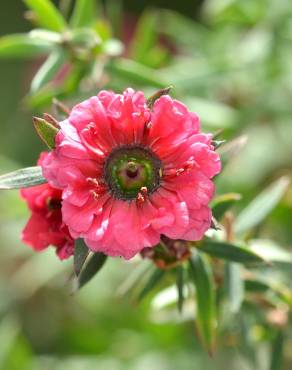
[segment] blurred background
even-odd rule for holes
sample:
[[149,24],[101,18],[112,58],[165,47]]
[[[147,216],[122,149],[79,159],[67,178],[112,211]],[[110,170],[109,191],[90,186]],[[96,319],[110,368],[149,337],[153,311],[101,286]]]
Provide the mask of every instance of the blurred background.
[[[200,116],[203,129],[213,133],[223,128],[222,138],[233,142],[232,157],[217,180],[217,193],[236,192],[243,196],[234,209],[234,215],[239,212],[267,186],[281,176],[292,179],[292,5],[290,0],[207,0],[185,1],[158,0],[124,1],[113,0],[104,2],[96,1],[97,15],[94,19],[94,25],[105,45],[92,64],[81,53],[63,61],[52,83],[30,83],[46,56],[22,55],[0,57],[0,173],[35,164],[40,151],[45,149],[33,129],[31,117],[42,112],[51,112],[51,97],[56,96],[70,106],[77,101],[94,94],[103,87],[121,91],[128,86],[143,89],[148,96],[160,88],[172,85],[174,95]],[[174,370],[205,369],[276,370],[292,368],[292,342],[290,316],[285,307],[275,312],[259,301],[256,309],[246,301],[241,310],[229,319],[222,308],[216,352],[212,358],[202,349],[196,337],[191,306],[186,308],[182,317],[177,314],[171,299],[171,288],[147,299],[137,306],[131,294],[126,293],[130,288],[129,276],[142,274],[140,261],[134,260],[127,263],[117,259],[111,260],[96,278],[77,294],[71,296],[69,282],[72,271],[72,261],[60,262],[50,249],[38,255],[20,242],[20,234],[29,214],[17,191],[0,192],[0,369],[11,370],[85,370],[89,369],[132,370]],[[265,244],[281,247],[286,256],[266,278],[278,279],[286,286],[291,285],[292,269],[291,249],[292,245],[292,190],[291,185],[279,204],[253,233],[259,240],[270,240]],[[21,0],[0,2],[0,35],[30,31],[33,18]],[[67,17],[71,14],[73,3],[68,0],[55,2]],[[279,328],[284,328],[285,339],[275,336]],[[271,359],[271,352],[284,354],[280,359]]]

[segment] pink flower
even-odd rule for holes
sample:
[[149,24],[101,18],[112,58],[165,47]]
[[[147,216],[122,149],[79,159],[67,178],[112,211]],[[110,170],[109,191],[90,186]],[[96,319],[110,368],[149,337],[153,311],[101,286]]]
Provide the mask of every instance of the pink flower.
[[[56,246],[56,253],[60,259],[65,259],[69,257],[73,254],[74,246],[74,240],[70,235],[67,226],[63,223],[61,209],[62,191],[53,187],[48,184],[44,184],[30,188],[20,189],[21,196],[25,199],[32,214],[22,233],[22,241],[31,246],[34,250],[40,251],[46,248],[50,245]],[[49,153],[41,153],[38,163],[40,165]]]
[[82,237],[92,251],[101,251],[110,256],[122,256],[129,259],[146,247],[156,246],[162,234],[173,239],[200,240],[211,224],[211,212],[208,206],[214,192],[214,185],[211,178],[220,172],[220,160],[211,143],[211,135],[200,133],[199,119],[196,114],[189,112],[184,104],[165,95],[156,100],[152,111],[147,107],[144,94],[128,88],[122,95],[104,91],[74,107],[68,119],[60,123],[61,129],[56,138],[56,147],[45,160],[42,165],[44,175],[51,185],[63,189],[63,218],[74,238]]

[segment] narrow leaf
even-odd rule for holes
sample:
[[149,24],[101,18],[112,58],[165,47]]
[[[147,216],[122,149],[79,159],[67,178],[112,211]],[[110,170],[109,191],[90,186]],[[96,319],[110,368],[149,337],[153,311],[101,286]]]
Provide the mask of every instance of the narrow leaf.
[[76,276],[78,277],[87,258],[89,254],[89,250],[85,243],[84,243],[83,239],[78,239],[75,241],[74,250],[74,271]]
[[130,51],[131,58],[139,62],[144,63],[146,58],[149,56],[149,52],[156,44],[158,36],[157,27],[159,23],[160,19],[160,14],[156,11],[150,10],[146,10],[139,19],[135,29],[135,33],[131,42]]
[[234,224],[234,229],[237,234],[241,234],[258,225],[273,209],[279,202],[287,189],[289,184],[289,179],[286,177],[282,177],[271,185],[266,189],[251,202],[239,215],[236,220]]
[[144,286],[138,296],[138,301],[141,301],[151,290],[155,288],[155,287],[165,274],[165,270],[157,269],[155,269],[153,273],[151,275],[149,279]]
[[150,109],[154,107],[153,106],[156,100],[160,98],[161,96],[169,94],[169,93],[172,88],[172,86],[170,86],[159,90],[156,92],[151,96],[147,99],[147,105]]
[[36,130],[39,136],[47,146],[52,150],[55,146],[55,138],[59,130],[53,125],[44,119],[36,117],[33,118],[33,123]]
[[197,320],[198,330],[204,345],[207,347],[209,353],[212,354],[214,350],[215,342],[216,315],[215,296],[215,287],[212,272],[210,265],[205,257],[198,254],[193,256],[189,261],[190,273],[193,280],[196,291]]
[[30,167],[14,171],[4,175],[0,176],[0,189],[17,189],[29,187],[45,183],[46,181],[42,174],[42,170],[40,166]]
[[89,282],[101,269],[106,261],[107,257],[107,256],[102,253],[98,252],[93,254],[86,265],[81,271],[81,272],[78,277],[77,282],[77,289],[79,289]]
[[59,45],[62,44],[63,40],[62,34],[59,33],[54,31],[50,31],[45,29],[39,28],[38,28],[31,30],[28,34],[28,36],[32,39],[39,41],[44,41],[49,42],[55,45]]
[[70,25],[74,28],[89,26],[93,23],[96,17],[96,0],[76,0],[75,5],[72,16],[70,21]]
[[228,193],[222,195],[215,198],[211,205],[212,209],[213,217],[214,215],[215,219],[220,220],[229,208],[231,208],[234,204],[236,202],[241,199],[241,195],[237,193]]
[[279,331],[276,336],[272,344],[271,357],[270,365],[269,370],[282,370],[283,368],[284,352],[283,354],[284,346],[284,336],[282,332],[283,331]]
[[246,291],[256,293],[264,293],[271,289],[271,287],[265,282],[259,280],[255,280],[249,279],[244,281],[245,289]]
[[215,241],[208,239],[197,249],[202,252],[206,253],[214,257],[223,259],[228,261],[235,262],[244,263],[242,264],[249,263],[254,263],[267,262],[259,255],[250,250],[238,245],[232,244],[224,242]]
[[224,166],[228,161],[229,161],[239,154],[241,151],[245,146],[248,140],[248,139],[247,135],[243,135],[236,138],[235,139],[224,144],[218,148],[218,152],[220,155],[221,161]]
[[41,26],[48,29],[53,31],[60,32],[66,29],[66,22],[62,15],[55,6],[52,1],[48,0],[24,0],[25,4],[33,11],[37,19],[37,23]]
[[40,68],[33,79],[31,85],[31,92],[35,92],[45,85],[47,83],[51,81],[51,80],[60,68],[64,62],[65,60],[65,54],[63,50],[58,49],[52,52],[47,59]]
[[50,42],[43,40],[38,40],[30,38],[27,34],[14,34],[6,36],[0,38],[0,58],[31,58],[43,54],[50,52],[52,50],[53,44]]
[[178,309],[180,313],[182,313],[184,300],[184,270],[182,266],[181,265],[177,267],[176,274],[176,281],[178,296]]
[[241,275],[241,266],[237,263],[227,263],[226,266],[226,281],[225,279],[226,284],[227,296],[228,296],[230,309],[232,313],[236,313],[240,310],[244,297],[244,283],[243,279]]
[[215,151],[216,150],[226,142],[225,140],[212,140],[212,143],[211,143],[214,147]]
[[153,86],[153,87],[164,88],[167,84],[157,73],[154,69],[145,66],[132,60],[127,59],[121,58],[117,60],[108,65],[109,71],[113,74],[126,79],[127,81],[130,80],[137,83],[142,84]]

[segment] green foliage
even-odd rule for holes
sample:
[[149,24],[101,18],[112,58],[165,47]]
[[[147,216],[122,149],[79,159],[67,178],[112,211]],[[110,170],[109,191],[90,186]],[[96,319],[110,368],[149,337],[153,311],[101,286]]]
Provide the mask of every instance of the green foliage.
[[[93,253],[91,257],[89,258],[87,263],[83,266],[82,266],[81,270],[77,276],[76,283],[76,290],[80,289],[81,288],[91,280],[101,269],[105,263],[107,259],[107,256],[102,253],[98,252],[97,253]],[[78,273],[78,269],[81,267],[78,267],[77,271]],[[76,273],[76,269],[75,267],[75,271]]]
[[89,254],[89,250],[88,248],[82,239],[78,239],[75,241],[74,250],[74,271],[76,276],[78,277]]
[[194,254],[192,258],[189,261],[190,270],[191,276],[194,282],[196,294],[196,306],[197,308],[196,313],[198,329],[204,345],[207,347],[209,353],[212,355],[214,350],[215,342],[215,329],[217,320],[216,318],[215,295],[215,285],[210,264],[206,258],[198,254]]
[[37,23],[41,26],[53,31],[60,32],[64,31],[66,28],[66,21],[58,10],[50,0],[24,0],[25,3],[32,11]]
[[51,81],[51,80],[54,76],[60,69],[64,62],[66,57],[66,55],[64,51],[60,49],[57,49],[51,52],[51,53],[43,64],[35,75],[31,83],[31,92],[33,93],[37,91],[43,87],[46,84]]
[[0,39],[0,58],[29,58],[37,56],[43,54],[47,53],[52,48],[52,43],[47,40],[41,40],[29,37],[29,35],[21,34],[12,35],[4,36]]
[[234,262],[238,262],[244,264],[265,262],[265,260],[259,255],[250,250],[239,245],[231,244],[233,243],[221,242],[207,239],[198,247],[201,252],[207,253],[214,257],[221,258],[228,261]]
[[33,122],[35,129],[39,136],[42,140],[48,147],[50,149],[56,148],[55,147],[55,138],[59,130],[59,129],[49,122],[44,119],[36,117],[33,117]]
[[17,170],[0,176],[0,189],[18,189],[37,185],[47,182],[42,175],[42,170],[40,166],[30,167]]
[[266,189],[251,202],[238,216],[234,226],[237,233],[242,233],[258,225],[268,214],[279,202],[286,190],[289,184],[289,178],[284,177],[274,182],[270,187]]
[[86,27],[90,26],[95,22],[96,18],[96,1],[94,0],[76,0],[75,5],[72,16],[70,20],[70,25],[74,28],[82,27]]

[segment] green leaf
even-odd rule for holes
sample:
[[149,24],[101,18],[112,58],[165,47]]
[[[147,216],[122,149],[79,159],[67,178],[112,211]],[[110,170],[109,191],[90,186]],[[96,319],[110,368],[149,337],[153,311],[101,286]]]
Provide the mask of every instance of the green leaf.
[[15,34],[6,36],[0,38],[0,58],[31,58],[43,54],[45,54],[51,51],[53,46],[52,42],[47,41],[43,40],[31,39],[28,35],[24,34]]
[[30,167],[17,170],[0,176],[0,189],[17,189],[29,187],[42,184],[46,182],[46,180],[42,174],[42,170],[40,166]]
[[43,27],[53,31],[60,32],[64,31],[66,28],[66,22],[62,15],[55,6],[52,1],[48,0],[24,0],[25,4],[32,10],[36,17],[38,24]]
[[70,20],[70,25],[74,28],[89,26],[95,21],[96,15],[96,0],[76,0],[75,5],[72,16]]
[[100,271],[107,259],[107,256],[102,253],[98,252],[92,255],[88,262],[85,266],[81,271],[77,279],[77,290],[84,286],[86,284]]
[[33,117],[33,123],[36,130],[39,136],[47,146],[52,150],[55,146],[55,138],[59,130],[59,129],[44,119],[36,117]]
[[284,264],[286,264],[291,265],[292,261],[292,255],[290,251],[284,248],[277,244],[273,241],[269,239],[253,239],[249,241],[249,248],[255,253],[259,254],[266,260],[273,263]]
[[239,154],[246,144],[248,139],[247,135],[242,135],[230,141],[229,141],[218,148],[218,152],[220,156],[223,166]]
[[74,270],[75,274],[77,277],[79,276],[83,266],[89,254],[89,250],[85,243],[83,239],[78,239],[75,241],[74,250]]
[[286,304],[291,305],[291,299],[292,297],[291,292],[288,287],[284,285],[280,282],[273,279],[271,280],[267,279],[263,282],[263,278],[261,279],[248,279],[244,281],[245,286],[245,290],[248,292],[257,293],[262,293],[273,292],[276,297]]
[[164,95],[168,95],[170,91],[172,88],[172,86],[170,86],[159,90],[156,92],[151,96],[147,99],[147,106],[151,109],[152,109],[156,100],[160,98],[160,97]]
[[46,41],[56,45],[58,45],[62,44],[63,40],[63,35],[57,32],[47,30],[45,29],[37,28],[32,30],[28,33],[28,36],[32,39],[40,41]]
[[155,287],[159,282],[165,274],[165,270],[163,270],[155,268],[154,272],[150,275],[150,277],[143,288],[142,289],[138,296],[137,300],[140,301],[153,289],[155,288]]
[[265,282],[259,280],[249,279],[244,281],[245,289],[247,292],[260,293],[264,293],[271,289],[271,287]]
[[237,263],[227,263],[225,269],[226,278],[225,281],[228,299],[229,301],[229,306],[232,313],[236,313],[240,310],[244,297],[244,291],[245,285],[241,273],[241,266]]
[[40,68],[33,79],[31,85],[31,92],[35,92],[38,90],[51,80],[60,68],[64,62],[66,56],[63,50],[59,49],[52,52],[47,59]]
[[276,181],[272,184],[259,195],[240,213],[235,221],[234,225],[234,229],[237,234],[241,234],[258,225],[273,209],[279,202],[286,191],[290,182],[288,177],[283,177]]
[[121,58],[119,59],[114,61],[108,66],[110,72],[115,74],[120,77],[124,78],[128,81],[160,88],[164,88],[167,86],[167,82],[162,79],[156,72],[155,70],[145,66],[132,60]]
[[92,49],[97,47],[102,44],[101,43],[102,41],[98,34],[92,29],[88,28],[80,28],[73,30],[71,34],[71,42],[72,46],[82,48],[88,49]]
[[133,59],[141,63],[145,64],[145,59],[147,59],[149,52],[155,45],[157,40],[158,34],[157,26],[159,21],[159,12],[151,10],[146,10],[139,19],[131,45],[130,50],[130,54]]
[[271,358],[269,370],[279,370],[283,369],[283,365],[284,355],[283,350],[284,352],[284,337],[283,332],[279,330],[272,344],[271,353]]
[[184,300],[184,269],[181,265],[177,267],[176,272],[176,281],[178,296],[178,309],[180,313],[182,313]]
[[232,244],[225,242],[215,241],[210,239],[206,239],[203,244],[198,247],[198,251],[206,253],[213,257],[220,258],[228,261],[235,262],[244,263],[242,264],[249,263],[256,263],[265,262],[265,260],[258,254],[254,252],[239,245]]
[[241,199],[241,195],[237,193],[229,193],[221,195],[215,198],[211,204],[213,216],[216,218],[214,219],[220,220],[226,212],[227,210],[233,206],[235,202]]
[[211,267],[207,259],[203,256],[197,254],[192,256],[189,261],[190,273],[192,279],[196,290],[197,322],[199,333],[203,343],[207,348],[210,355],[213,353],[215,345],[216,312],[215,299],[215,286]]

